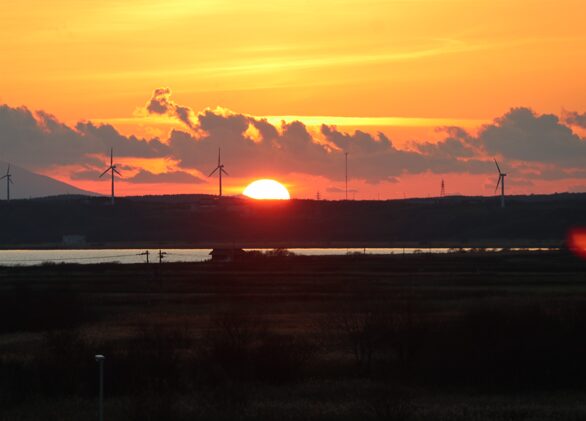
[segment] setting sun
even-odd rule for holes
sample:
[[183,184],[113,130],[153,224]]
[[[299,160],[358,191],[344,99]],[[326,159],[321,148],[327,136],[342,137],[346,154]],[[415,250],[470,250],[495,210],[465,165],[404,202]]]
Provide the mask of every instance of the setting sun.
[[290,199],[290,195],[287,189],[277,181],[269,179],[260,179],[262,180],[257,180],[248,185],[243,192],[244,195],[254,199],[269,199],[286,200]]

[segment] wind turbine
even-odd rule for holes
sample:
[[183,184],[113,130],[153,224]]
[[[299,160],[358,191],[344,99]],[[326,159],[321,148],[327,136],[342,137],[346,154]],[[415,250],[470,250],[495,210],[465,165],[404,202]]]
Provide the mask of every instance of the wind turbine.
[[10,201],[10,184],[14,184],[11,178],[12,176],[12,174],[10,174],[10,164],[8,164],[8,166],[6,174],[2,177],[0,179],[6,179],[7,189],[7,196],[6,200],[9,201]]
[[345,152],[345,199],[347,202],[348,198],[348,157],[349,153],[347,152]]
[[218,163],[216,168],[210,173],[208,177],[211,177],[217,170],[219,177],[219,197],[222,197],[222,174],[229,175],[227,171],[224,170],[224,166],[221,162],[221,150],[219,147],[218,154]]
[[497,159],[494,159],[499,175],[499,176],[495,189],[495,194],[497,191],[500,183],[501,187],[501,208],[505,208],[505,178],[507,174],[502,172],[496,160]]
[[113,206],[115,198],[114,181],[115,177],[115,173],[121,176],[121,175],[116,168],[116,166],[113,162],[113,148],[111,148],[111,154],[110,166],[99,176],[100,178],[110,171],[111,171],[111,202]]

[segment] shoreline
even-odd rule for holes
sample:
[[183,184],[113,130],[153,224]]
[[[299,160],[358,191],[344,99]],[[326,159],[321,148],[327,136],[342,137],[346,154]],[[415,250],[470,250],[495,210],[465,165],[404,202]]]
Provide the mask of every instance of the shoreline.
[[400,242],[360,241],[356,242],[336,241],[311,242],[303,241],[298,242],[252,241],[233,241],[229,242],[215,241],[180,243],[152,242],[115,243],[87,243],[74,246],[61,243],[29,244],[4,244],[0,246],[0,251],[27,250],[88,250],[171,249],[181,250],[227,248],[258,249],[386,249],[471,249],[558,249],[564,247],[565,241],[547,240],[543,241],[525,240],[512,241],[508,240],[477,240],[479,241],[459,242]]

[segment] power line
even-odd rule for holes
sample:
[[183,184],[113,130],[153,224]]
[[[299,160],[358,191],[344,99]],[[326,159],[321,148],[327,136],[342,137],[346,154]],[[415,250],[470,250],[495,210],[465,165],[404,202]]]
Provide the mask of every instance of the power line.
[[25,262],[38,262],[59,261],[64,262],[72,260],[84,260],[107,259],[112,259],[130,257],[135,257],[137,254],[128,254],[124,255],[120,255],[98,256],[71,257],[61,258],[55,258],[33,259],[16,259],[0,261],[0,264],[4,263]]

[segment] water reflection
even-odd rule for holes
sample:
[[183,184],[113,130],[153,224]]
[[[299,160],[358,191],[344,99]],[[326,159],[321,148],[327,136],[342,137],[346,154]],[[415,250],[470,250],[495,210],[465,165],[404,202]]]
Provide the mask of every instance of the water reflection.
[[[4,266],[21,265],[25,266],[55,263],[72,263],[83,264],[110,263],[133,264],[146,262],[145,249],[116,249],[58,250],[0,250],[0,265]],[[440,253],[482,251],[500,252],[505,249],[499,248],[488,248],[484,249],[462,248],[457,249],[443,248],[292,248],[288,251],[298,255],[316,256],[358,254],[383,255],[395,254]],[[209,260],[211,249],[165,249],[163,262],[201,262]],[[159,249],[149,249],[150,263],[159,262]],[[522,250],[539,251],[554,250],[550,248],[511,248],[505,250],[517,251]],[[274,249],[244,249],[265,252]]]

